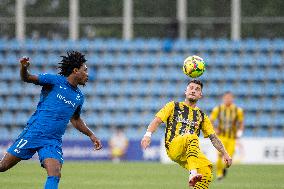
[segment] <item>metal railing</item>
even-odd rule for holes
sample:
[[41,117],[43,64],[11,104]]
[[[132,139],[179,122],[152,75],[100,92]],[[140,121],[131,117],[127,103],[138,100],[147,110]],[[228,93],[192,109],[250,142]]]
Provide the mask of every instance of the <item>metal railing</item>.
[[[79,13],[80,5],[80,0],[69,0],[69,16],[63,17],[25,17],[25,0],[16,0],[15,7],[15,17],[0,17],[0,24],[15,24],[15,37],[19,40],[25,40],[26,36],[26,25],[31,24],[68,24],[69,38],[76,41],[79,37],[80,24],[94,24],[92,25],[100,24],[106,25],[115,24],[122,24],[122,38],[126,40],[130,40],[134,37],[133,32],[135,25],[150,24],[161,24],[159,25],[170,24],[173,22],[173,18],[167,17],[133,17],[133,0],[123,0],[123,15],[120,17],[80,17]],[[241,0],[231,0],[231,17],[188,17],[186,8],[187,0],[177,0],[176,9],[177,14],[176,19],[178,26],[178,37],[182,39],[187,38],[187,33],[190,29],[189,24],[196,24],[200,25],[209,24],[231,24],[231,40],[237,40],[241,39],[242,24],[284,24],[284,17],[279,16],[277,17],[241,17]]]

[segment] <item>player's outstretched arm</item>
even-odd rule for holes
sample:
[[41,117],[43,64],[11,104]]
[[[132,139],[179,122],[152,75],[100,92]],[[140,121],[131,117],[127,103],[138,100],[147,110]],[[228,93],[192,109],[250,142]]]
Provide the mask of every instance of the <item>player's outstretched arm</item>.
[[28,68],[30,65],[29,59],[28,57],[24,57],[20,59],[20,62],[21,66],[20,71],[21,79],[25,82],[37,84],[39,83],[38,78],[36,75],[31,75],[28,70]]
[[70,121],[71,121],[72,125],[78,130],[84,134],[88,136],[93,143],[94,145],[94,149],[96,150],[100,150],[102,148],[102,144],[101,142],[87,126],[84,121],[79,117],[81,116],[75,115],[77,116],[73,116]]
[[158,127],[162,122],[162,121],[159,117],[155,117],[149,125],[146,132],[141,141],[141,146],[144,150],[145,149],[150,145],[151,141],[151,137],[152,133],[156,131]]
[[209,136],[209,137],[211,141],[211,142],[216,149],[222,154],[225,162],[228,168],[229,167],[230,167],[232,163],[232,159],[228,154],[225,149],[222,143],[219,138],[218,138],[216,134],[212,134],[210,135]]

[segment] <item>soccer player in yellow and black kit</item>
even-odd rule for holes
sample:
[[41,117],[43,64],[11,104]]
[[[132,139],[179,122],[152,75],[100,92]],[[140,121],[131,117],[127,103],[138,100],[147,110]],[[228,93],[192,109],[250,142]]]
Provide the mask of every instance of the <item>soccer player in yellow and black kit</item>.
[[207,115],[196,106],[197,101],[202,97],[202,89],[203,85],[200,80],[191,80],[188,84],[185,93],[185,102],[175,102],[173,101],[168,103],[158,112],[153,120],[149,125],[146,133],[141,141],[141,146],[144,150],[151,144],[151,135],[158,127],[162,122],[166,123],[165,134],[165,145],[168,156],[174,161],[189,171],[189,186],[198,189],[207,189],[212,179],[212,164],[201,151],[199,145],[199,140],[198,136],[202,130],[204,137],[209,137],[213,145],[223,156],[228,168],[233,161],[226,151],[222,143],[216,135],[213,127]]
[[[223,102],[222,104],[215,107],[214,108],[211,113],[210,118],[211,122],[213,123],[217,120],[218,124],[216,124],[215,130],[218,136],[224,145],[229,155],[232,157],[235,151],[236,139],[241,137],[242,134],[244,129],[244,123],[243,125],[244,116],[242,108],[238,107],[234,104],[234,97],[232,93],[228,91],[224,93],[223,98]],[[217,176],[218,180],[219,180],[223,179],[227,172],[226,168],[222,162],[222,156],[219,152],[217,163],[216,162]]]

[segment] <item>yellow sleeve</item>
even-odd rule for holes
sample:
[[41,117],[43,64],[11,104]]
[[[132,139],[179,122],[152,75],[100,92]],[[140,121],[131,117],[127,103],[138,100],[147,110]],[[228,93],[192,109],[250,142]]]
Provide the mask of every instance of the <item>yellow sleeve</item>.
[[238,108],[237,111],[238,122],[239,121],[243,121],[244,120],[244,116],[243,109],[242,108]]
[[208,138],[209,136],[210,135],[215,133],[213,126],[210,120],[206,114],[204,114],[204,120],[202,126],[202,130],[204,137],[204,138]]
[[168,118],[171,114],[174,108],[174,101],[172,101],[168,103],[161,109],[159,111],[156,115],[156,117],[159,117],[165,124]]
[[215,121],[217,119],[219,112],[219,106],[215,106],[217,107],[214,107],[210,115],[210,120]]

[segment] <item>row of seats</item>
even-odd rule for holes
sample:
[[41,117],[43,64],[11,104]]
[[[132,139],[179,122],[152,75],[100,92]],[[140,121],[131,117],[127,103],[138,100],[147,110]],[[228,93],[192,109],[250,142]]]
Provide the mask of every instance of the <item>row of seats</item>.
[[[270,128],[272,127],[260,128],[261,127],[257,128],[249,129],[250,128],[245,129],[243,136],[246,137],[284,137],[284,130],[280,128]],[[145,132],[146,126],[142,126],[138,128],[134,127],[125,127],[124,131],[128,139],[133,139],[137,140],[142,138]],[[21,127],[16,127],[10,128],[4,127],[0,127],[1,139],[16,139],[20,133],[21,133],[23,128]],[[70,126],[68,126],[64,136],[64,140],[67,139],[86,139],[86,136]],[[93,128],[96,135],[100,137],[100,139],[105,140],[111,139],[110,138],[112,134],[112,129],[110,128]],[[164,136],[164,127],[162,126],[158,128],[158,129],[152,136],[153,141],[154,140],[158,140],[163,138]]]
[[[174,80],[184,80],[185,77],[182,73],[181,67],[145,67],[140,68],[134,67],[101,67],[95,68],[90,65],[89,72],[89,76],[103,80],[159,80],[163,79]],[[206,81],[211,80],[250,80],[256,81],[271,80],[275,81],[284,79],[284,75],[282,74],[282,70],[277,67],[270,67],[265,69],[261,68],[243,68],[235,69],[229,68],[223,69],[211,67],[212,68],[207,68],[206,75],[205,74],[201,77]],[[5,67],[0,70],[0,79],[3,80],[20,79],[19,71],[19,67]],[[41,73],[56,73],[57,69],[52,67],[43,69],[35,68],[31,69],[32,73],[36,74]]]
[[[156,112],[162,107],[162,103],[158,103],[151,111],[148,106],[143,111],[137,112],[138,111],[133,111],[135,108],[130,109],[130,107],[126,107],[129,112],[124,112],[119,109],[117,110],[112,108],[113,112],[105,111],[99,113],[95,112],[83,112],[82,117],[87,121],[85,122],[92,126],[98,125],[105,126],[117,125],[116,126],[120,125],[129,126],[137,126],[148,125],[154,117]],[[267,112],[257,113],[249,112],[245,110],[245,119],[244,124],[249,127],[256,126],[254,127],[273,126],[284,126],[284,121],[283,112],[273,113]],[[16,113],[12,113],[8,111],[3,111],[5,112],[0,113],[1,117],[0,120],[2,125],[11,126],[16,125],[20,126],[24,126],[28,120],[32,113],[31,112],[19,111]],[[209,112],[211,109],[206,111]]]
[[[171,54],[167,53],[155,53],[157,54],[149,53],[144,54],[140,53],[121,53],[117,55],[110,53],[105,53],[101,55],[93,53],[86,56],[89,65],[129,65],[136,66],[141,64],[154,66],[158,64],[162,66],[175,65],[179,66],[188,55],[190,51],[186,51],[188,52]],[[205,61],[209,67],[230,66],[269,66],[282,66],[283,61],[283,57],[280,53],[268,54],[263,53],[259,53],[255,55],[250,53],[242,54],[229,54],[227,55],[223,53],[212,54],[204,53],[197,52],[198,55],[202,56]],[[34,65],[43,65],[54,66],[61,60],[60,56],[66,54],[65,50],[62,54],[51,54],[45,55],[43,54],[31,55],[24,53],[9,53],[4,56],[0,54],[0,63],[3,64],[14,65],[18,65],[18,61],[21,56],[30,56],[31,59]]]
[[[117,68],[111,70],[106,68],[98,69],[96,77],[103,80],[112,80],[110,79],[119,80],[125,80],[123,79],[132,80],[159,80],[163,79],[174,80],[183,80],[185,79],[181,69],[182,68],[171,67],[167,68],[146,68],[138,70],[134,68],[130,69]],[[224,70],[216,68],[207,69],[207,73],[201,77],[205,80],[230,80],[228,81],[235,80],[252,80],[256,81],[271,80],[275,81],[284,79],[284,76],[279,68],[271,67],[268,69],[247,69],[243,68],[239,69],[226,69]],[[110,71],[112,73],[110,76]]]
[[[102,81],[98,81],[94,83],[90,82],[86,87],[82,88],[82,90],[87,96],[91,96],[95,94],[100,95],[130,96],[143,96],[147,95],[152,96],[161,96],[165,93],[164,90],[166,87],[167,91],[167,95],[163,96],[173,96],[183,94],[186,84],[186,78],[178,80],[174,80],[174,82],[164,83],[161,80],[163,79],[154,78],[151,80],[155,79],[159,81],[153,82],[142,82],[128,81],[131,80],[127,77],[127,73],[125,78],[128,82],[123,83],[124,79],[119,80],[116,76],[112,78],[119,81],[116,82],[104,82],[105,78],[97,77]],[[267,96],[270,98],[271,96],[278,97],[284,96],[284,88],[282,82],[284,79],[279,82],[268,81],[264,83],[260,82],[246,82],[244,81],[236,83],[232,83],[228,82],[224,83],[212,82],[204,84],[204,93],[208,96],[219,96],[224,92],[229,90],[234,92],[235,96],[241,96],[258,97]],[[24,94],[27,95],[34,96],[39,94],[41,89],[39,86],[28,84],[18,80],[18,81],[7,83],[9,82],[0,82],[0,96],[11,95],[20,95]],[[108,76],[109,80],[113,80],[110,77]],[[181,73],[178,75],[182,75]]]
[[89,40],[83,39],[78,41],[52,40],[41,39],[36,41],[27,39],[24,44],[16,40],[12,40],[0,39],[0,50],[7,51],[17,51],[25,49],[33,51],[62,50],[70,50],[72,49],[98,51],[161,51],[169,49],[169,48],[174,51],[284,51],[283,39],[262,39],[258,40],[254,39],[245,39],[241,41],[230,41],[226,39],[217,39],[219,40],[211,39],[193,39],[189,40],[151,39],[146,40],[144,39],[137,39],[129,41],[117,39],[99,39]]
[[[102,110],[108,111],[110,112],[115,111],[119,111],[123,112],[128,111],[138,111],[149,110],[153,111],[158,110],[164,104],[171,99],[165,97],[162,99],[158,97],[152,98],[140,98],[138,97],[134,98],[130,98],[124,97],[114,98],[110,96],[110,97],[103,99],[99,98],[93,99],[87,98],[86,103],[84,107],[86,111],[100,112]],[[265,98],[263,99],[259,98],[247,98],[249,99],[237,100],[236,102],[239,106],[244,107],[247,112],[284,112],[284,108],[282,103],[284,99],[280,98],[271,99],[273,98]],[[36,107],[38,102],[38,98],[34,99],[27,97],[20,99],[12,97],[5,99],[2,97],[0,97],[0,109],[3,111],[14,111],[18,112],[21,111],[25,111],[30,112],[31,107]],[[198,103],[201,108],[208,112],[215,106],[219,99],[218,97],[214,98],[205,98]],[[177,100],[177,101],[182,99],[181,95]]]

